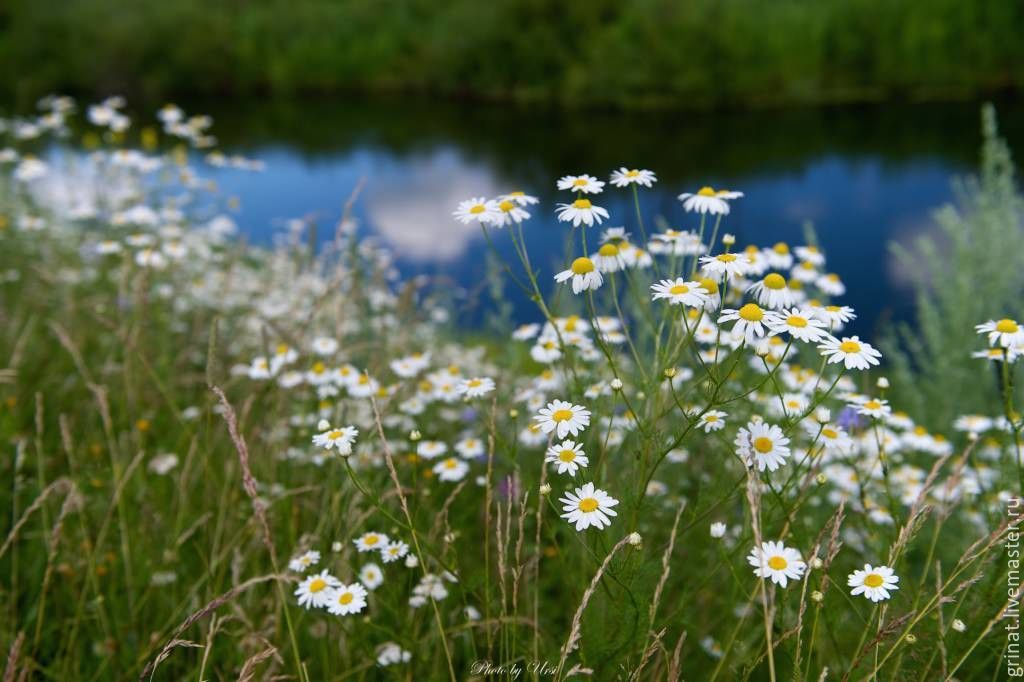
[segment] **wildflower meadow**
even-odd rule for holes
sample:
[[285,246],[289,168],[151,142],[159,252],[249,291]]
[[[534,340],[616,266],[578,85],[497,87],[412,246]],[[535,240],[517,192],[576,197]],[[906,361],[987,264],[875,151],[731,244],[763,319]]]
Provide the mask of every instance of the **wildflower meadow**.
[[[666,215],[645,215],[639,198],[659,181],[657,168],[570,168],[550,181],[563,199],[548,206],[523,186],[495,196],[467,196],[443,217],[477,228],[495,254],[494,291],[513,287],[535,303],[534,315],[502,331],[461,328],[446,292],[424,278],[401,279],[389,248],[358,229],[354,191],[338,224],[290,220],[271,246],[250,245],[232,217],[231,202],[203,173],[211,166],[258,174],[262,161],[219,151],[212,119],[168,105],[144,121],[130,118],[121,97],[90,103],[51,95],[34,116],[5,119],[0,126],[0,435],[4,449],[0,521],[0,660],[7,680],[779,680],[991,680],[1023,675],[1019,636],[1021,495],[1024,491],[1020,358],[1024,356],[1024,290],[1020,282],[1021,199],[990,111],[981,178],[965,187],[960,213],[940,218],[956,237],[900,259],[922,267],[916,319],[876,340],[850,331],[858,312],[843,301],[848,288],[810,229],[802,243],[738,243],[729,217],[745,199],[743,187],[677,187],[678,201]],[[531,244],[532,216],[556,215],[566,249],[560,269]],[[992,295],[975,290],[992,267],[1003,284]],[[610,211],[608,195],[625,197],[633,211]],[[316,249],[315,231],[332,237]]]

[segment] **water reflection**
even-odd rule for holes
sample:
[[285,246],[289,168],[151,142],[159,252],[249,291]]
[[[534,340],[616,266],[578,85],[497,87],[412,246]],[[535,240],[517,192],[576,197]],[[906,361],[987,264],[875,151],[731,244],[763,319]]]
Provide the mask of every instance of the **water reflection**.
[[[224,148],[267,160],[265,173],[213,172],[226,192],[241,197],[240,225],[255,241],[266,241],[283,219],[313,213],[323,225],[332,225],[353,187],[366,180],[354,214],[364,227],[394,246],[404,272],[442,275],[467,288],[478,287],[485,272],[486,245],[477,227],[461,225],[450,214],[461,199],[521,189],[542,197],[526,232],[543,282],[564,262],[565,227],[554,220],[555,179],[562,174],[588,172],[602,177],[622,164],[656,170],[660,183],[641,194],[644,214],[675,228],[694,229],[693,220],[682,212],[674,195],[708,183],[743,190],[747,197],[736,204],[725,229],[736,234],[740,243],[803,242],[805,223],[811,222],[829,256],[829,269],[841,274],[851,291],[844,300],[861,314],[853,330],[870,335],[879,321],[908,315],[911,301],[889,267],[887,241],[926,230],[931,210],[951,198],[950,176],[972,171],[980,142],[976,105],[941,105],[710,114],[656,114],[570,113],[404,100],[400,101],[239,104],[189,103],[189,110],[212,112]],[[630,193],[608,187],[599,202],[611,212],[611,223],[636,231]],[[1015,104],[1001,106],[1003,129],[1013,144],[1021,131]],[[517,319],[535,319],[533,305],[523,296],[511,298]],[[499,233],[494,241],[507,257],[513,257],[510,245]]]

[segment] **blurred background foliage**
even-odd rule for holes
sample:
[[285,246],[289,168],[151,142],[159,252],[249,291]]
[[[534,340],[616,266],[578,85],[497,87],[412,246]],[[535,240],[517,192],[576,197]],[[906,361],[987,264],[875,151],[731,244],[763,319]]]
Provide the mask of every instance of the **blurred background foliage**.
[[903,98],[955,98],[1018,89],[1024,81],[1023,3],[1018,0],[818,0],[686,0],[592,0],[585,2],[538,0],[219,0],[6,0],[0,4],[0,88],[24,101],[54,90],[96,93],[116,92],[156,99],[180,94],[267,93],[332,93],[352,91],[419,91],[499,99],[634,108],[837,102]]

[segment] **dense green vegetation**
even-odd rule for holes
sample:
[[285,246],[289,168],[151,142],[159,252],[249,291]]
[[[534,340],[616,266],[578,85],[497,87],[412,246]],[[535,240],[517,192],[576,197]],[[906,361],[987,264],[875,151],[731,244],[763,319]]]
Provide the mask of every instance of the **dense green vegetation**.
[[336,92],[350,90],[416,90],[533,101],[637,107],[866,100],[892,97],[943,98],[1018,88],[1024,78],[1024,43],[1017,34],[1024,21],[1024,4],[1013,0],[966,2],[959,0],[782,0],[770,3],[741,0],[543,2],[539,0],[457,0],[441,3],[430,0],[269,0],[210,2],[199,0],[9,0],[0,6],[0,87],[25,100],[52,90],[125,91],[157,98],[184,93],[265,92]]

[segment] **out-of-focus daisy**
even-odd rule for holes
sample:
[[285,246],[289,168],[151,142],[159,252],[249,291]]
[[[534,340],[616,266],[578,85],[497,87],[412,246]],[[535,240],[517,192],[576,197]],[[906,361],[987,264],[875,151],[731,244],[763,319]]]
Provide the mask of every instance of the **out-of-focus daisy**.
[[319,551],[308,551],[300,555],[291,559],[288,566],[290,570],[297,572],[303,572],[320,561],[321,555]]
[[748,259],[744,255],[732,253],[722,253],[715,256],[701,256],[699,260],[704,274],[709,277],[720,280],[743,276],[747,274],[750,266]]
[[726,533],[727,529],[727,525],[722,522],[715,522],[710,525],[710,535],[712,538],[719,539],[723,537]]
[[815,285],[823,292],[830,297],[837,297],[846,294],[846,288],[836,273],[828,273],[821,276],[815,281]]
[[559,283],[572,279],[572,288],[575,295],[585,291],[598,289],[603,283],[603,278],[591,258],[581,257],[574,260],[569,269],[557,273],[553,278]]
[[590,423],[590,411],[583,407],[561,400],[555,400],[548,403],[546,407],[540,409],[534,419],[545,434],[555,432],[558,438],[563,439],[570,434],[575,436],[584,430]]
[[718,319],[718,324],[734,320],[733,333],[745,340],[747,344],[753,346],[766,335],[766,325],[772,325],[777,323],[779,318],[778,314],[772,311],[767,311],[753,303],[748,303],[738,310],[732,309],[724,309]]
[[720,430],[725,426],[725,419],[727,413],[715,410],[710,410],[701,415],[698,426],[704,429],[705,434]]
[[384,546],[380,548],[382,559],[385,563],[390,563],[401,559],[407,555],[410,547],[404,542],[396,540],[388,543]]
[[359,580],[368,590],[374,590],[383,583],[383,573],[380,567],[374,563],[368,563],[361,568],[359,574]]
[[475,377],[473,378],[460,381],[456,386],[456,392],[469,398],[474,398],[483,396],[494,390],[495,384],[492,379],[485,377]]
[[356,582],[349,585],[341,585],[333,589],[326,604],[327,611],[334,615],[344,616],[361,612],[366,606],[367,589],[361,584]]
[[976,329],[979,334],[987,334],[989,345],[1007,348],[1024,344],[1024,329],[1015,320],[1005,318],[998,320],[990,320],[982,324],[976,325]]
[[821,341],[828,336],[824,323],[814,317],[811,311],[794,308],[788,311],[780,311],[776,319],[769,324],[769,329],[774,333],[779,334],[785,332],[795,339],[806,342],[815,343]]
[[447,482],[456,482],[462,480],[469,470],[469,465],[462,459],[455,457],[450,457],[437,463],[433,468],[433,472],[437,475],[439,480]]
[[443,441],[423,440],[417,446],[417,454],[426,459],[433,459],[443,455],[447,452],[447,446]]
[[652,295],[652,300],[667,299],[671,305],[684,305],[692,307],[703,307],[708,299],[708,293],[698,281],[687,281],[683,278],[677,278],[673,280],[665,279],[651,285]]
[[499,211],[497,218],[493,221],[495,225],[502,226],[512,223],[520,223],[530,218],[530,214],[525,210],[514,200],[506,197],[498,199],[497,204]]
[[833,328],[839,325],[842,325],[856,318],[853,308],[846,306],[840,306],[830,305],[828,306],[819,306],[814,309],[815,316]]
[[786,587],[789,580],[799,580],[803,575],[806,569],[806,565],[798,551],[787,547],[782,542],[768,541],[762,543],[760,548],[754,547],[748,557],[748,561],[754,568],[755,575],[762,578],[770,578],[773,583]]
[[557,181],[557,188],[560,190],[567,190],[589,194],[596,194],[602,192],[605,183],[587,174],[576,176],[569,175],[564,176]]
[[874,567],[869,564],[865,564],[863,570],[856,570],[848,576],[848,586],[852,587],[851,595],[855,596],[862,594],[871,601],[876,603],[890,598],[890,591],[898,590],[899,577],[895,575],[892,568],[885,566]]
[[610,517],[618,515],[612,508],[618,504],[618,500],[611,497],[604,490],[596,489],[592,483],[587,483],[573,492],[567,492],[558,501],[562,503],[564,513],[559,515],[575,526],[576,531],[581,531],[593,526],[600,529],[610,525],[611,521]]
[[325,570],[319,573],[308,576],[300,583],[294,593],[298,600],[298,604],[308,609],[312,607],[320,608],[326,606],[331,594],[332,589],[341,585],[339,580]]
[[621,254],[619,244],[622,242],[609,242],[602,245],[596,253],[591,255],[591,259],[595,264],[598,270],[603,273],[608,272],[616,272],[625,268],[625,261]]
[[755,466],[762,472],[766,470],[773,472],[779,468],[790,454],[789,440],[784,434],[780,427],[760,422],[749,422],[746,427],[741,427],[734,442],[737,448],[737,453],[746,461],[749,466]]
[[546,462],[555,463],[559,474],[567,473],[574,477],[579,468],[588,466],[589,461],[582,448],[582,444],[569,440],[565,440],[560,443],[554,444],[548,448],[545,458]]
[[389,538],[385,534],[373,531],[369,531],[353,541],[360,553],[372,551],[378,551],[389,543]]
[[857,413],[874,418],[879,419],[886,417],[891,413],[891,408],[887,400],[873,398],[855,402],[855,408]]
[[825,258],[818,247],[813,245],[796,246],[794,250],[796,255],[801,261],[809,263],[818,269],[825,264]]
[[625,187],[631,184],[635,184],[650,188],[657,179],[655,173],[648,170],[629,169],[622,167],[617,170],[612,172],[610,178],[611,184],[617,187]]
[[581,224],[588,226],[601,223],[603,219],[608,219],[609,215],[606,209],[592,204],[590,200],[581,198],[570,204],[557,204],[557,217],[560,222],[572,222],[573,227],[577,227]]
[[376,661],[379,666],[384,667],[407,662],[411,660],[411,652],[404,650],[397,643],[391,642],[385,642],[378,647],[376,654]]
[[465,224],[475,221],[485,224],[497,224],[502,218],[502,213],[498,206],[498,203],[485,197],[479,197],[460,202],[456,210],[453,214],[458,220]]
[[830,364],[842,362],[847,369],[867,369],[871,366],[878,365],[881,354],[868,343],[860,341],[858,336],[844,337],[840,340],[832,337],[827,338],[818,348]]

